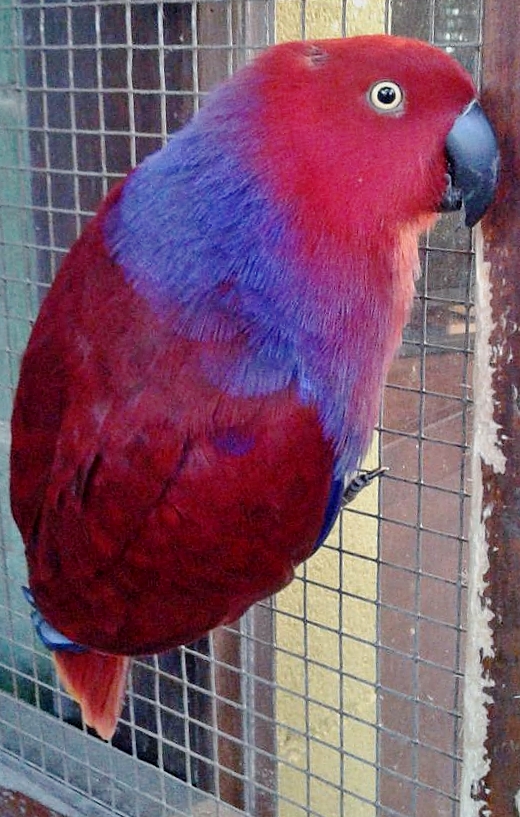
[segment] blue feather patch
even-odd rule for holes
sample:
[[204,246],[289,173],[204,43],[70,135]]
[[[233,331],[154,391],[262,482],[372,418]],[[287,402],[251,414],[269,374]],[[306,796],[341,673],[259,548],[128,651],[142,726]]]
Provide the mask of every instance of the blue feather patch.
[[38,636],[45,647],[52,651],[64,651],[78,653],[88,651],[86,648],[72,641],[58,631],[47,622],[37,608],[34,597],[29,588],[23,586],[22,591],[26,599],[33,609],[31,613],[31,620]]
[[218,450],[227,455],[236,456],[243,456],[249,453],[254,447],[255,443],[254,439],[243,434],[237,430],[232,428],[227,431],[212,437],[212,443]]
[[325,515],[324,522],[317,541],[313,549],[313,553],[322,545],[330,533],[338,515],[342,505],[342,500],[344,489],[344,483],[343,479],[334,479],[332,483]]

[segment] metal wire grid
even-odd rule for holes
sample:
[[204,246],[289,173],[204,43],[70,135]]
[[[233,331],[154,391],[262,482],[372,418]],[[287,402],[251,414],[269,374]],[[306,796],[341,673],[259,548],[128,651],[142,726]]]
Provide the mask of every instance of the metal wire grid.
[[[470,486],[466,460],[471,436],[471,406],[473,311],[473,256],[469,234],[453,219],[444,219],[437,230],[427,239],[423,253],[423,272],[411,326],[403,350],[404,356],[394,366],[385,395],[381,441],[385,461],[393,463],[391,475],[382,486],[379,605],[380,648],[379,652],[380,800],[381,814],[458,814],[462,742],[462,701],[466,599],[467,525]],[[418,4],[395,3],[393,9],[393,32],[424,37],[454,54],[478,80],[482,5],[476,2],[434,2]],[[399,410],[405,400],[410,412]]]
[[[402,476],[383,485],[380,582],[380,626],[382,645],[380,656],[380,712],[382,764],[387,766],[380,783],[390,810],[420,815],[427,809],[440,814],[456,814],[460,768],[461,709],[464,621],[464,579],[467,535],[466,524],[468,489],[465,458],[469,428],[469,398],[464,386],[469,370],[469,319],[464,317],[464,347],[444,353],[431,367],[428,354],[439,350],[423,345],[417,363],[417,381],[407,394],[418,403],[419,430],[412,441],[408,435],[395,440],[395,426],[383,428],[383,451]],[[443,402],[441,419],[429,424],[427,419],[431,401]],[[449,379],[455,356],[457,370],[464,378],[460,385]],[[427,294],[419,301],[424,321],[432,302]],[[417,515],[412,519],[404,506],[413,501]],[[397,371],[395,388],[401,393],[402,387]],[[425,288],[427,292],[429,273],[426,259]]]
[[[344,515],[337,538],[303,568],[290,591],[294,604],[275,601],[277,624],[273,631],[271,603],[260,605],[239,626],[196,648],[181,649],[172,664],[138,662],[122,726],[124,754],[65,724],[75,718],[69,699],[58,690],[49,658],[34,640],[17,586],[22,582],[18,539],[6,505],[7,418],[19,360],[41,297],[66,250],[112,182],[193,114],[208,86],[272,39],[273,4],[259,0],[247,3],[2,2],[4,72],[12,115],[4,124],[0,229],[3,248],[2,291],[2,484],[1,527],[4,567],[0,671],[0,728],[3,748],[116,812],[130,815],[235,813],[229,802],[251,815],[388,815],[457,814],[464,635],[467,483],[465,459],[470,432],[471,307],[472,253],[468,234],[452,219],[427,240],[423,255],[424,270],[412,326],[387,386],[380,438],[382,460],[392,468],[380,487],[379,509],[355,509]],[[478,67],[479,7],[467,0],[462,3],[401,0],[386,11],[394,32],[423,37],[449,48],[475,73]],[[359,524],[378,532],[379,554],[358,548],[351,531]],[[301,35],[313,36],[308,17],[312,2],[299,2]],[[377,596],[351,578],[361,571],[377,579]],[[372,667],[373,632],[364,622],[377,617],[377,674]],[[347,3],[341,3],[341,32],[347,31]],[[280,705],[285,696],[291,716]]]

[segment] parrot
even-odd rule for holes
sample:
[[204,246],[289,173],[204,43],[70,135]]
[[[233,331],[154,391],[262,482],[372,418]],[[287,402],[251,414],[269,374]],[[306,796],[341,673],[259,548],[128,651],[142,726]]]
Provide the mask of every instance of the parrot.
[[369,481],[357,476],[376,426],[385,380],[410,312],[419,267],[418,239],[446,211],[462,210],[469,228],[477,223],[492,202],[498,184],[498,143],[469,74],[453,57],[425,42],[389,35],[370,35],[336,39],[287,42],[268,47],[212,91],[192,119],[113,187],[66,256],[42,304],[23,357],[12,417],[11,506],[24,542],[28,571],[26,594],[36,631],[52,653],[62,686],[79,702],[84,722],[107,741],[113,736],[122,708],[132,657],[162,652],[193,642],[218,626],[235,622],[250,606],[289,585],[298,565],[315,553],[330,532],[344,501]]

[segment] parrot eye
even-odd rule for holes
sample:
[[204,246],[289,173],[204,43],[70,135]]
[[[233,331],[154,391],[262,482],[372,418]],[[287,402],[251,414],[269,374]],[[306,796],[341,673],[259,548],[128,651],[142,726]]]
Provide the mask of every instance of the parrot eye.
[[393,81],[386,80],[378,82],[371,87],[368,96],[370,104],[378,111],[382,113],[392,113],[401,110],[404,97],[404,95],[399,85]]

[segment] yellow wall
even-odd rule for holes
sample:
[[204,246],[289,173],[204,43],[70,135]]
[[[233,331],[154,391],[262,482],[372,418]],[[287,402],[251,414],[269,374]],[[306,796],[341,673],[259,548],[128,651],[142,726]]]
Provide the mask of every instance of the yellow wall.
[[[373,485],[362,493],[351,507],[371,515],[344,513],[341,523],[341,549],[338,523],[326,544],[300,569],[296,580],[276,598],[277,693],[276,706],[279,771],[278,791],[280,799],[279,817],[304,817],[307,798],[305,772],[309,770],[309,798],[313,812],[324,817],[342,816],[340,790],[344,792],[343,816],[373,817],[376,808],[371,804],[376,794],[376,699],[375,695],[376,663],[377,519],[377,487]],[[375,464],[375,456],[367,464]]]
[[[325,817],[371,817],[375,816],[376,780],[376,658],[377,528],[377,486],[363,491],[352,507],[368,515],[345,512],[324,547],[300,568],[297,579],[276,598],[277,692],[276,708],[279,770],[278,768],[279,817],[305,817],[307,802],[315,814]],[[342,37],[342,0],[307,0],[305,7],[305,38]],[[348,35],[384,32],[384,0],[351,0],[347,4],[346,30]],[[276,37],[278,41],[302,38],[302,8],[299,0],[278,0],[276,16]],[[367,467],[373,467],[377,462],[375,454],[368,459]]]
[[[343,6],[346,1],[346,27],[348,36],[383,32],[385,24],[385,7],[384,0],[306,0],[304,18],[306,38],[322,38],[343,36]],[[278,0],[276,10],[276,42],[302,38],[302,0]]]

